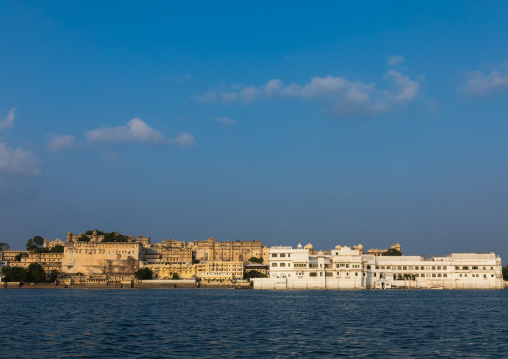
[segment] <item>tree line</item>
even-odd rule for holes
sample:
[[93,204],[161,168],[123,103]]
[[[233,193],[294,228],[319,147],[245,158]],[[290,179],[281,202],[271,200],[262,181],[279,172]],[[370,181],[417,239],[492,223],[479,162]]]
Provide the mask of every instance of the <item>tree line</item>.
[[6,282],[21,282],[23,283],[28,282],[32,283],[53,282],[59,277],[60,273],[56,269],[52,270],[47,276],[41,264],[36,263],[31,263],[28,268],[14,267],[3,267],[1,273],[5,278]]

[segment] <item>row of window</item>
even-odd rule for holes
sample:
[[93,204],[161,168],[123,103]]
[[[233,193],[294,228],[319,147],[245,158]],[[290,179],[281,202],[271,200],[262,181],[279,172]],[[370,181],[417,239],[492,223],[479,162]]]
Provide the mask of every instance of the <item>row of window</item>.
[[[396,279],[404,279],[412,277],[413,278],[419,278],[417,277],[426,278],[424,277],[431,278],[446,278],[448,277],[447,273],[442,273],[444,274],[438,273],[439,274],[434,273],[430,274],[410,274],[404,273],[406,274],[402,274],[398,273],[400,274],[393,274],[393,278]],[[468,275],[466,274],[459,274],[459,277],[468,277]],[[472,274],[472,277],[480,278],[479,274]],[[487,278],[487,274],[483,274],[483,278]],[[374,277],[376,277],[378,273],[374,273]],[[493,273],[490,277],[494,277]]]
[[[273,273],[271,278],[286,278],[286,274],[284,273]],[[322,277],[324,272],[309,272],[309,277],[318,277],[318,273],[320,277]],[[325,272],[324,276],[326,277],[332,277],[334,276],[334,272]],[[345,278],[350,278],[353,274],[352,272],[350,277],[350,272],[346,272]],[[299,271],[301,272],[296,272],[297,277],[298,276],[303,276],[304,272]],[[336,272],[336,277],[339,278],[341,277],[341,272]],[[359,272],[355,272],[354,271],[354,276],[358,277],[359,276]],[[287,277],[289,277],[292,275],[288,272]]]
[[[447,266],[387,266],[380,266],[376,265],[374,269],[392,269],[392,267],[393,267],[393,270],[447,270]],[[371,268],[370,264],[369,266],[368,264],[367,269],[371,269]]]
[[[393,266],[393,270],[447,270],[447,266]],[[278,263],[280,264],[274,262],[270,265],[273,267],[290,267],[292,263]],[[350,268],[350,265],[350,264],[341,263],[337,263],[335,268]],[[294,266],[296,268],[306,268],[306,263],[295,263]],[[468,270],[470,266],[463,266],[462,268],[456,265],[455,270]],[[375,269],[392,269],[392,266],[376,266]],[[360,269],[360,264],[352,264],[351,268],[356,269]],[[310,264],[309,267],[312,268],[317,268],[317,265]],[[477,265],[470,268],[476,270],[478,269]],[[367,265],[367,269],[371,269],[371,265]],[[486,266],[482,268],[486,271]],[[324,267],[329,268],[329,266],[327,265]],[[491,266],[491,270],[495,269]]]
[[292,255],[289,253],[288,254],[284,253],[276,254],[278,253],[272,253],[272,257],[277,258],[275,257],[285,258],[286,256],[289,257]]

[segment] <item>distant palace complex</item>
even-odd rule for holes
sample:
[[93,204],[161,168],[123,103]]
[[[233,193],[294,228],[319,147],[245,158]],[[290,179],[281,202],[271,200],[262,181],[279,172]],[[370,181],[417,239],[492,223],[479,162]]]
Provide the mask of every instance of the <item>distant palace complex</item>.
[[[311,243],[304,246],[300,244],[296,248],[279,246],[268,248],[258,240],[251,241],[221,242],[211,237],[203,241],[186,242],[167,239],[159,243],[151,243],[150,237],[140,236],[122,236],[118,232],[105,234],[97,230],[78,234],[68,233],[66,239],[44,240],[44,251],[31,251],[9,250],[0,252],[0,266],[28,268],[32,263],[39,263],[47,275],[53,271],[59,271],[61,280],[69,282],[92,283],[115,281],[131,281],[138,270],[147,268],[151,270],[153,282],[178,279],[183,279],[212,284],[231,284],[244,281],[245,272],[258,274],[252,281],[254,289],[368,289],[411,288],[434,289],[495,289],[504,288],[501,259],[493,253],[453,253],[443,257],[435,257],[425,260],[419,256],[402,256],[401,246],[398,242],[387,249],[370,249],[365,253],[361,244],[353,246],[337,246],[329,251],[315,251]],[[46,251],[58,248],[64,252]]]

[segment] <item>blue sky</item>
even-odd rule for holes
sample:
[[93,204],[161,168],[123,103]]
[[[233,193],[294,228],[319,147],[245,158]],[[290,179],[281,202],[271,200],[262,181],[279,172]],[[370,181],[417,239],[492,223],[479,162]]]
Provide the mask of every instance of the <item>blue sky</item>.
[[454,251],[493,251],[508,257],[508,143],[508,48],[506,44],[508,5],[504,2],[425,2],[421,3],[337,2],[191,2],[184,4],[164,2],[146,4],[131,2],[2,2],[0,10],[0,239],[19,249],[35,234],[52,239],[92,228],[151,237],[154,242],[168,237],[191,242],[213,236],[218,240],[260,240],[267,245],[308,243],[325,250],[338,245],[362,243],[366,248],[385,248],[398,240],[405,254],[444,254]]

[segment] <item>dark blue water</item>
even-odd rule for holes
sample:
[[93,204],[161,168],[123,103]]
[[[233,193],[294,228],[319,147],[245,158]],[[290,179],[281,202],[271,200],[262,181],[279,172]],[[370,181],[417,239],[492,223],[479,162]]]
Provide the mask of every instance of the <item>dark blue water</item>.
[[452,358],[508,358],[508,290],[488,291],[279,291],[184,289],[156,290],[49,290],[24,289],[20,290],[0,290],[0,358],[76,357],[95,358],[237,357],[241,358],[304,357]]

